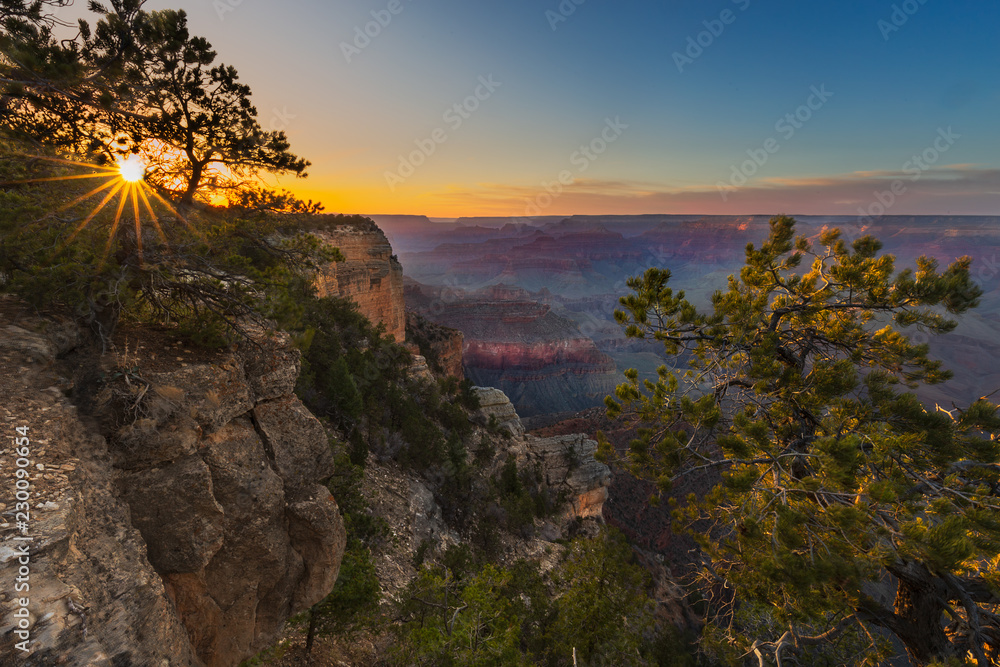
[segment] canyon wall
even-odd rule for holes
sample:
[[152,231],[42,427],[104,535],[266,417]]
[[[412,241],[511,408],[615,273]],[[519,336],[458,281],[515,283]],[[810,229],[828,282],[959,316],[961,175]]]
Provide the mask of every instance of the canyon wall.
[[460,331],[434,323],[414,312],[406,312],[406,328],[407,342],[415,352],[426,358],[431,371],[438,376],[464,378],[463,360],[464,336]]
[[[345,543],[345,531],[336,502],[322,482],[335,472],[325,429],[291,392],[299,372],[299,355],[285,335],[270,336],[262,332],[228,352],[192,351],[161,329],[120,330],[112,353],[102,354],[85,346],[80,332],[69,321],[35,317],[4,298],[0,304],[7,325],[0,332],[0,399],[5,427],[2,458],[13,461],[13,426],[26,426],[30,437],[31,519],[23,532],[6,518],[15,508],[13,481],[0,487],[0,509],[5,509],[0,564],[0,651],[23,656],[26,663],[108,667],[124,665],[233,667],[272,643],[288,618],[321,600],[334,587]],[[30,584],[26,616],[10,593],[22,562],[14,530],[29,536]],[[18,629],[31,635],[27,654],[15,649]]]
[[406,290],[408,306],[432,321],[461,331],[464,337],[462,353],[466,376],[476,385],[498,387],[509,397],[518,413],[524,417],[581,410],[601,403],[606,395],[612,393],[619,379],[613,360],[597,348],[593,341],[582,334],[575,323],[552,312],[548,305],[535,302],[523,289],[497,286],[461,295],[446,295],[412,283]]
[[[385,323],[387,333],[393,336],[396,341],[402,343],[405,339],[406,320],[403,293],[403,271],[385,234],[371,220],[351,218],[340,224],[327,224],[311,232],[331,246],[339,248],[346,260],[342,262],[335,262],[323,267],[317,280],[317,292],[320,297],[331,296],[345,298],[357,303],[361,313],[374,323]],[[317,216],[320,221],[336,220],[333,216]]]
[[476,387],[475,391],[480,402],[480,411],[473,419],[483,425],[493,422],[509,437],[504,448],[514,455],[521,467],[537,467],[547,488],[566,497],[566,505],[556,520],[560,533],[566,533],[570,523],[576,519],[592,519],[603,523],[603,508],[609,498],[608,491],[612,476],[608,466],[596,460],[597,442],[580,433],[563,434],[550,437],[538,437],[524,433],[525,429],[510,399],[498,388]]

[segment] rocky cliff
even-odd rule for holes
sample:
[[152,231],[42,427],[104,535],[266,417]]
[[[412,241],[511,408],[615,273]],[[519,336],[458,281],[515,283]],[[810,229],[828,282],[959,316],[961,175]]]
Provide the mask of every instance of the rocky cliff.
[[[382,323],[397,342],[404,342],[406,322],[403,294],[403,271],[385,234],[371,221],[351,218],[339,224],[327,224],[312,232],[330,245],[340,249],[346,261],[332,263],[323,268],[317,280],[317,291],[319,297],[334,296],[348,299],[358,304],[361,313],[374,323]],[[338,220],[332,216],[318,216],[319,221]]]
[[[691,570],[693,562],[691,555],[697,548],[696,542],[682,531],[675,531],[673,508],[676,503],[683,504],[691,494],[701,498],[720,482],[719,473],[713,470],[705,470],[681,476],[664,498],[669,502],[653,503],[649,500],[657,493],[655,484],[638,478],[619,468],[612,468],[606,503],[602,505],[603,517],[608,524],[622,531],[635,548],[658,555],[673,573],[684,574]],[[624,456],[630,442],[638,436],[637,426],[608,418],[605,409],[595,408],[578,413],[571,418],[531,432],[546,439],[573,437],[578,433],[594,434],[600,431],[615,448],[620,456]]]
[[[139,666],[235,665],[270,644],[288,617],[324,598],[336,579],[346,537],[337,504],[321,482],[334,471],[325,429],[291,393],[300,365],[285,336],[268,337],[261,331],[256,340],[217,354],[188,350],[163,330],[121,331],[111,354],[90,352],[70,322],[29,316],[9,301],[1,301],[7,326],[0,331],[0,409],[4,416],[3,470],[13,470],[15,426],[29,428],[30,521],[15,524],[14,476],[6,475],[0,493],[4,519],[0,557],[0,647],[6,654],[30,656],[24,664]],[[12,594],[17,577],[24,574],[20,545],[29,544],[30,589],[25,591],[26,613]],[[14,647],[19,630],[31,638],[27,655]]]
[[537,467],[541,472],[545,485],[566,499],[566,505],[558,519],[560,532],[564,532],[568,522],[574,519],[596,519],[603,522],[603,507],[608,498],[608,488],[611,482],[611,470],[593,457],[597,449],[597,442],[580,433],[559,435],[552,437],[537,437],[525,434],[525,429],[512,403],[501,390],[493,388],[475,387],[481,406],[477,418],[482,423],[489,423],[491,419],[510,436],[506,451],[514,454],[520,466]]
[[425,358],[431,370],[438,376],[464,378],[463,360],[464,336],[460,331],[434,323],[413,312],[407,312],[406,317],[407,324],[406,333],[408,345],[417,353]]

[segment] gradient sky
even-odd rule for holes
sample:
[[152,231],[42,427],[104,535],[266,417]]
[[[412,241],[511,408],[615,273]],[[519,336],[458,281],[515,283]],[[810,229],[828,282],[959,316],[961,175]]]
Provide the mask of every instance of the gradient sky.
[[[294,152],[312,161],[308,179],[283,178],[280,185],[325,203],[330,212],[409,213],[433,216],[632,213],[743,213],[856,214],[858,209],[895,214],[1000,214],[1000,3],[968,0],[799,0],[625,1],[591,0],[560,0],[397,0],[399,10],[349,62],[343,50],[390,1],[148,0],[146,9],[186,9],[192,34],[203,35],[252,88],[262,126],[286,130]],[[481,76],[501,84],[463,118],[445,112],[475,93]],[[439,128],[445,138],[411,175],[399,165]],[[602,136],[616,138],[593,160],[578,151]],[[806,111],[813,88],[833,95]],[[806,122],[775,124],[797,110]],[[695,56],[679,69],[675,53]],[[918,166],[910,160],[923,154],[930,162]],[[688,45],[701,34],[701,53]]]

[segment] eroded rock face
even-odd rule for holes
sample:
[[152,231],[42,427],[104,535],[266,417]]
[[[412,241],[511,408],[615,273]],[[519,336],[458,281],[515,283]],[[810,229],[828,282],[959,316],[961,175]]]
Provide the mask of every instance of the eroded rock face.
[[149,561],[164,578],[166,589],[189,633],[194,650],[207,666],[234,665],[270,644],[289,616],[310,607],[333,588],[345,542],[345,533],[336,503],[322,483],[335,472],[325,429],[291,392],[298,373],[299,356],[282,336],[241,344],[236,351],[177,368],[138,368],[137,375],[148,380],[150,397],[144,420],[125,425],[111,433],[112,455],[119,467],[118,486],[149,549]]
[[[0,297],[0,311],[17,325],[0,332],[0,412],[0,458],[6,471],[17,456],[13,446],[16,427],[28,427],[30,472],[30,519],[26,532],[18,531],[14,520],[17,502],[13,484],[0,484],[0,656],[23,665],[64,665],[70,667],[115,667],[119,665],[149,665],[153,667],[183,667],[202,664],[192,649],[188,632],[167,595],[162,578],[147,559],[147,547],[139,531],[131,524],[129,508],[115,492],[106,442],[77,411],[61,390],[70,388],[70,369],[55,358],[78,344],[77,331],[65,320],[33,317],[10,300]],[[28,544],[27,579],[20,574],[22,554],[19,544]],[[20,597],[28,599],[27,616],[21,617]],[[27,632],[26,652],[16,645],[25,640],[17,632]],[[30,542],[17,542],[16,536],[32,538]],[[18,583],[29,587],[16,592]]]
[[415,312],[406,312],[406,325],[407,343],[415,348],[415,352],[426,356],[430,370],[440,376],[449,377],[464,378],[463,359],[464,337],[461,331],[433,323]]
[[558,490],[565,490],[569,506],[566,511],[571,517],[590,518],[601,517],[604,504],[608,497],[608,487],[611,481],[611,472],[609,467],[593,458],[598,446],[596,441],[588,439],[583,433],[545,438],[540,438],[529,435],[525,436],[525,450],[528,461],[540,465],[548,485]]
[[385,234],[371,221],[365,224],[349,223],[313,232],[331,246],[338,247],[347,261],[331,263],[322,269],[317,280],[317,292],[319,297],[334,296],[349,299],[358,304],[360,312],[375,324],[384,323],[388,334],[392,335],[396,341],[402,343],[405,339],[406,318],[403,297],[403,271]]
[[223,523],[226,513],[213,495],[211,468],[199,456],[192,456],[166,466],[129,474],[124,477],[125,499],[132,510],[132,523],[143,535],[146,541],[149,560],[160,573],[197,571],[205,567],[223,545]]
[[454,294],[412,283],[406,293],[408,307],[434,322],[461,331],[463,335],[462,358],[466,377],[478,385],[498,387],[508,396],[521,416],[526,418],[544,414],[578,411],[601,403],[606,395],[612,393],[619,379],[614,361],[598,349],[591,339],[583,335],[575,323],[552,312],[550,306],[534,301],[524,289],[498,285],[474,292]]
[[485,427],[493,421],[515,439],[522,439],[525,433],[525,429],[513,405],[504,392],[499,389],[491,387],[474,387],[473,389],[480,401],[480,410],[474,418]]
[[526,434],[520,419],[511,402],[503,392],[496,388],[476,387],[474,389],[482,407],[474,419],[481,424],[488,424],[492,418],[496,424],[510,435],[509,451],[516,455],[520,465],[539,466],[546,484],[557,493],[562,493],[568,504],[561,520],[563,524],[575,518],[602,520],[603,506],[608,497],[608,490],[611,480],[611,471],[607,466],[594,458],[598,444],[581,433],[541,438]]
[[[31,599],[28,622],[32,642],[26,664],[177,667],[235,665],[271,644],[287,619],[323,598],[334,587],[346,538],[336,502],[322,483],[334,470],[324,428],[291,393],[298,371],[298,355],[281,335],[218,354],[175,352],[167,340],[149,340],[147,332],[133,332],[140,342],[138,353],[125,365],[112,352],[97,361],[82,349],[64,361],[55,357],[71,350],[77,339],[52,321],[31,317],[0,299],[11,325],[0,333],[0,395],[1,425],[29,425],[32,441]],[[0,652],[15,656],[18,604],[11,596],[19,566],[12,524],[6,522],[0,535]],[[74,395],[91,394],[100,423],[81,417],[60,389],[68,389],[77,371]],[[13,487],[1,485],[0,511],[14,511]],[[0,459],[11,456],[12,429],[0,443]],[[101,372],[115,380],[101,384],[86,381]]]

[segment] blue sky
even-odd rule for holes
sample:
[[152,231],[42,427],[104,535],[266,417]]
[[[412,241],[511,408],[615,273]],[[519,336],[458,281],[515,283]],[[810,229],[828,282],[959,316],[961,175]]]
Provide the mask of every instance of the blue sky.
[[[233,0],[148,0],[146,9],[179,8],[187,10],[192,33],[204,36],[253,89],[262,124],[286,130],[295,151],[313,162],[308,180],[282,180],[282,185],[325,202],[329,210],[389,213],[525,215],[533,204],[546,214],[599,213],[849,213],[868,209],[893,182],[905,178],[906,189],[888,208],[888,213],[1000,213],[1000,3],[942,0],[808,2],[732,0],[658,2],[575,0],[367,0],[360,2]],[[602,148],[601,135],[609,119],[623,129],[592,158],[578,154],[581,147]],[[913,179],[903,165],[925,152],[934,159]],[[777,121],[799,112],[793,135],[775,130]],[[829,92],[828,99],[810,98],[815,89]]]

